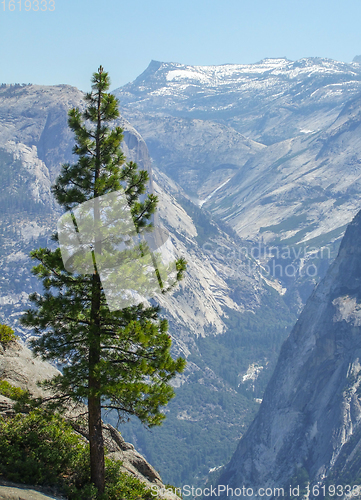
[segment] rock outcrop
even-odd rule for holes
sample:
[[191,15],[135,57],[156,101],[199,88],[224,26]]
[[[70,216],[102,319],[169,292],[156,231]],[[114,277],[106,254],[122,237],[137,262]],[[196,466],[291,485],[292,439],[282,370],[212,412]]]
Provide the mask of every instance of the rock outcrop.
[[0,500],[66,500],[65,497],[58,496],[54,496],[46,493],[46,489],[40,488],[34,489],[31,487],[26,486],[8,482],[4,482],[0,481]]
[[53,365],[43,361],[38,357],[34,357],[30,349],[24,344],[19,341],[13,341],[6,347],[0,346],[0,380],[6,380],[11,384],[24,390],[27,390],[35,397],[43,396],[44,392],[36,383],[46,379],[50,379],[60,373]]
[[312,294],[292,332],[283,345],[276,368],[266,390],[257,416],[240,442],[230,462],[221,476],[219,483],[234,488],[246,486],[251,488],[284,487],[302,469],[307,472],[312,484],[324,484],[330,476],[340,483],[357,479],[360,473],[361,417],[361,211],[347,228],[338,256],[325,277]]

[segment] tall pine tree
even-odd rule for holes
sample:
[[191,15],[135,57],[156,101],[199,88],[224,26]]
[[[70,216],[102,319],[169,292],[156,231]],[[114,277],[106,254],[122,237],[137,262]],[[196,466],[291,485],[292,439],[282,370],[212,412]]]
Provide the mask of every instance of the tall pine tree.
[[[175,395],[169,381],[185,367],[185,361],[181,358],[173,360],[170,354],[171,341],[167,331],[167,321],[159,318],[159,308],[141,304],[114,311],[109,309],[95,261],[102,248],[93,248],[94,268],[92,274],[86,275],[67,271],[63,263],[60,247],[53,251],[43,248],[31,252],[31,257],[39,262],[32,271],[43,283],[44,295],[33,294],[30,298],[34,306],[24,313],[22,324],[33,329],[37,337],[32,342],[33,351],[45,360],[64,362],[63,374],[47,383],[56,396],[60,406],[72,401],[87,402],[90,451],[91,479],[100,496],[104,491],[104,448],[101,417],[103,409],[116,409],[120,417],[135,415],[147,426],[159,425],[165,417],[160,409]],[[86,110],[72,109],[69,113],[69,126],[75,135],[76,143],[73,151],[78,157],[77,164],[64,166],[53,188],[56,201],[67,211],[73,210],[80,204],[115,191],[124,190],[136,231],[151,230],[151,217],[156,208],[157,199],[153,194],[145,195],[148,173],[138,169],[134,162],[126,163],[120,145],[123,138],[121,127],[110,128],[108,124],[119,116],[118,101],[108,91],[110,84],[108,75],[101,66],[92,78],[92,91],[86,95]],[[176,261],[177,280],[181,280],[185,267],[184,259]]]

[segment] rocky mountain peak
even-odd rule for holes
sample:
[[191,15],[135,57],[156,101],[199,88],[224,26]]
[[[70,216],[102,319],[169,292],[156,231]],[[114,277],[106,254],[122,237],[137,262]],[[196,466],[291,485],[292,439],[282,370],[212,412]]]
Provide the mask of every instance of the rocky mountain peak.
[[342,482],[344,470],[348,472],[350,481],[358,479],[351,474],[359,475],[359,468],[354,466],[359,458],[356,452],[361,443],[361,267],[361,211],[347,228],[337,257],[324,279],[313,292],[288,339],[284,342],[276,368],[267,388],[258,414],[239,444],[219,483],[235,488],[245,485],[255,489],[261,487],[284,487],[302,470],[306,471],[312,484],[322,483],[331,477]]
[[[360,76],[360,69],[358,65],[321,58],[303,58],[297,61],[291,61],[286,58],[267,58],[252,64],[229,64],[202,66],[194,66],[171,62],[152,61],[147,68],[135,81],[115,90],[115,95],[120,99],[121,105],[145,112],[149,111],[179,116],[203,117],[205,113],[212,113],[217,120],[224,120],[228,122],[241,114],[247,124],[249,111],[254,107],[262,106],[264,114],[273,103],[287,96],[288,98],[283,104],[290,105],[289,98],[290,93],[298,97],[298,102],[304,98],[308,99],[317,88],[323,90],[328,103],[330,99],[341,98],[339,86],[347,81],[350,87],[358,86]],[[329,85],[338,85],[336,90]],[[345,88],[342,93],[351,91]]]

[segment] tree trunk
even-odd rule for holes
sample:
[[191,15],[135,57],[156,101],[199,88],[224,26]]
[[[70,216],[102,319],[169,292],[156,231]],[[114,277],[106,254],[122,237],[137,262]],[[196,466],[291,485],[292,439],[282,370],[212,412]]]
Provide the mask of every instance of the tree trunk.
[[90,459],[91,481],[98,490],[98,495],[104,494],[105,482],[104,449],[104,445],[102,431],[101,410],[100,405],[100,397],[89,397],[88,404],[89,441],[90,445]]
[[100,304],[101,284],[99,275],[95,269],[93,276],[91,314],[92,325],[90,331],[89,360],[89,376],[88,385],[89,389],[88,404],[88,420],[89,432],[90,454],[91,481],[98,490],[98,496],[104,492],[105,482],[104,445],[102,430],[100,389],[101,385],[97,372],[96,367],[100,361],[101,348],[100,339]]

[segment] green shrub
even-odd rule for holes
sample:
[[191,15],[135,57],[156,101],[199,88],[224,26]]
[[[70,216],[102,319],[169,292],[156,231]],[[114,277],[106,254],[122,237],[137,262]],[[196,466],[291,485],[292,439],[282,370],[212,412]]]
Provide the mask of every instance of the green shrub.
[[0,344],[4,347],[12,341],[16,340],[17,337],[14,332],[9,326],[2,324],[0,324]]
[[[27,414],[17,414],[13,417],[0,418],[0,475],[7,480],[32,485],[39,485],[56,487],[71,500],[91,500],[96,498],[96,490],[90,482],[89,447],[63,418],[40,409],[36,409]],[[106,459],[106,490],[101,500],[156,500],[151,491],[139,480],[120,471],[121,463]],[[6,385],[2,386],[12,394],[15,388]]]
[[24,397],[28,394],[28,391],[26,391],[18,387],[16,387],[4,380],[0,380],[0,394],[15,401],[18,401]]
[[81,439],[64,420],[57,416],[48,413],[42,410],[35,410],[27,415],[19,414],[7,419],[0,419],[0,473],[8,479],[17,482],[37,485],[60,486],[70,485],[81,486],[88,480],[86,476],[88,451]]
[[5,380],[0,380],[0,394],[6,397],[15,401],[13,408],[15,412],[28,413],[32,410],[40,406],[42,398],[36,398],[32,397],[29,391],[21,389],[21,388],[14,386]]

